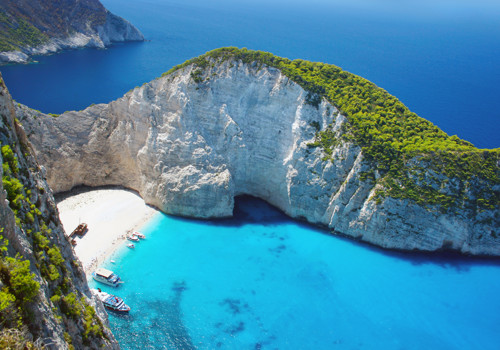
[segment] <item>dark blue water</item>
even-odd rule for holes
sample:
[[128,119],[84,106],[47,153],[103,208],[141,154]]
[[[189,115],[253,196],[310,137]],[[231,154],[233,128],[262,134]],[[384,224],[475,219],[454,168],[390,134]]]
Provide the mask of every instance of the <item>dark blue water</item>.
[[267,51],[290,58],[300,58],[331,63],[369,79],[398,97],[413,111],[430,120],[450,134],[455,134],[472,142],[479,147],[493,148],[500,146],[500,65],[500,2],[489,0],[469,1],[459,0],[423,1],[358,0],[347,2],[337,0],[289,1],[232,1],[219,0],[208,2],[196,0],[179,1],[157,0],[104,0],[104,5],[114,12],[128,19],[140,28],[150,42],[116,45],[108,50],[78,50],[48,57],[38,57],[39,65],[11,66],[0,68],[14,99],[43,111],[57,113],[67,110],[84,108],[93,103],[108,102],[119,97],[129,90],[156,77],[173,66],[212,49],[223,46],[236,46]]
[[500,264],[486,261],[474,261],[456,258],[436,258],[390,253],[336,237],[289,219],[262,201],[250,198],[238,199],[234,219],[208,222],[182,219],[159,214],[144,229],[148,239],[136,244],[135,250],[124,248],[109,259],[105,266],[117,272],[126,282],[117,289],[101,285],[104,290],[122,296],[132,309],[128,316],[110,314],[111,328],[123,349],[239,349],[342,349],[394,350],[399,349],[480,350],[497,350],[500,343],[498,328],[500,321]]

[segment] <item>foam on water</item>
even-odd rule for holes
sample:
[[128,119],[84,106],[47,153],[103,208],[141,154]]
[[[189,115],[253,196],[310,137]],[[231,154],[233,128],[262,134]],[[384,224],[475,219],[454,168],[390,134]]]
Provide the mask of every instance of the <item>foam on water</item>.
[[438,258],[390,253],[326,234],[322,231],[291,220],[262,201],[250,198],[238,199],[234,219],[210,221],[189,220],[158,214],[143,230],[148,238],[136,244],[135,250],[123,249],[109,259],[116,262],[106,264],[127,282],[117,289],[99,286],[123,297],[132,309],[128,316],[110,314],[111,327],[123,349],[421,349],[497,349],[500,339],[497,327],[500,317],[500,263],[448,257]]

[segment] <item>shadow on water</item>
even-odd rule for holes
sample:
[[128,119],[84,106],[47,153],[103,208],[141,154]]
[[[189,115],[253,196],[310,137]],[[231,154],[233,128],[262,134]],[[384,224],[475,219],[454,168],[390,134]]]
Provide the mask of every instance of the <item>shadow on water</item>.
[[[433,252],[407,251],[390,250],[381,248],[352,238],[333,234],[325,228],[323,228],[310,224],[304,221],[295,220],[295,223],[300,227],[306,228],[319,234],[326,234],[352,245],[361,247],[382,255],[398,259],[407,261],[416,266],[428,264],[432,264],[440,266],[444,268],[452,268],[458,271],[466,271],[472,266],[500,266],[500,259],[492,257],[472,256],[464,255],[457,252],[445,250]],[[261,199],[247,195],[243,195],[235,198],[233,217],[229,218],[215,219],[206,220],[202,219],[180,217],[176,217],[176,220],[188,222],[202,222],[206,225],[228,227],[239,227],[250,224],[259,224],[271,227],[277,225],[288,223],[294,220],[288,216],[283,212]],[[73,195],[98,189],[121,190],[125,190],[140,196],[136,191],[120,186],[103,186],[95,188],[81,185],[74,188],[70,191],[56,194],[55,199],[57,203]],[[283,237],[276,236],[282,241]],[[272,253],[280,253],[278,251]]]
[[[358,246],[389,257],[407,261],[416,266],[428,264],[432,264],[440,266],[444,268],[452,268],[460,272],[464,272],[468,270],[473,266],[500,266],[500,260],[493,257],[482,257],[465,255],[452,251],[421,252],[417,251],[401,251],[384,249],[365,242],[358,241],[352,238],[334,235],[325,228],[321,228],[308,223],[304,221],[296,221],[298,226],[303,227],[321,234],[326,234],[352,245]],[[265,225],[275,225],[290,222],[292,219],[275,207],[260,199],[249,196],[240,196],[235,199],[234,217],[226,219],[211,220],[206,224],[221,226],[241,226],[247,224],[259,223]]]

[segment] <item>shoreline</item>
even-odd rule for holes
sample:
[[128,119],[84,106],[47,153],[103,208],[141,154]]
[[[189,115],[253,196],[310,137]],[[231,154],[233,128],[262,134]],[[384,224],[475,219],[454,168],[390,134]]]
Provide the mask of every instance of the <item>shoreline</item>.
[[89,229],[82,237],[74,236],[77,245],[72,248],[82,265],[88,279],[94,270],[116,251],[123,246],[127,240],[126,235],[128,231],[138,231],[157,214],[161,213],[156,209],[147,205],[139,195],[130,190],[121,188],[101,188],[97,189],[78,189],[67,192],[56,201],[61,221],[67,237],[81,223],[86,223]]

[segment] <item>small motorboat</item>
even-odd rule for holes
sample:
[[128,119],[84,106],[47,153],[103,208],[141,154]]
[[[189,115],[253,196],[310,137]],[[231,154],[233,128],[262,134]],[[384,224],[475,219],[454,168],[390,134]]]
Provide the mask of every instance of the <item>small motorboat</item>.
[[134,249],[135,247],[135,245],[131,243],[128,243],[126,246],[131,249]]
[[103,268],[99,268],[94,272],[92,274],[93,279],[99,282],[109,285],[113,287],[116,287],[123,282],[119,276],[112,271]]
[[111,310],[117,312],[125,313],[130,311],[130,307],[124,303],[123,299],[117,296],[104,292],[99,288],[97,289],[93,289],[92,291],[101,301],[106,308]]
[[139,237],[138,239],[135,235],[131,234],[129,234],[126,236],[127,240],[128,240],[132,241],[137,242],[139,241]]
[[134,231],[132,234],[132,235],[138,237],[136,238],[144,239],[147,237],[143,234],[137,231]]

